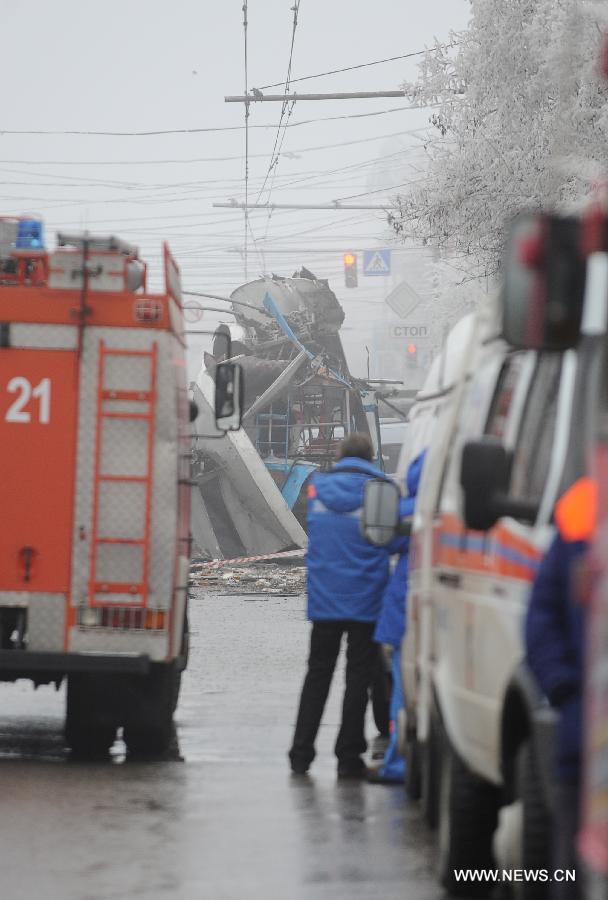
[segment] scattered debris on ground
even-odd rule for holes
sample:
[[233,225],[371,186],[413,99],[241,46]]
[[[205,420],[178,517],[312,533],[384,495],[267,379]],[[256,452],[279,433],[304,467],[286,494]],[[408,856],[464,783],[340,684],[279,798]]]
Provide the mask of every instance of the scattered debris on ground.
[[258,595],[270,595],[285,596],[302,594],[305,590],[306,569],[300,560],[281,563],[271,562],[258,562],[250,564],[231,564],[231,560],[225,560],[220,567],[216,562],[206,563],[194,563],[191,570],[191,582],[194,586],[207,587],[215,593],[230,594],[251,598]]

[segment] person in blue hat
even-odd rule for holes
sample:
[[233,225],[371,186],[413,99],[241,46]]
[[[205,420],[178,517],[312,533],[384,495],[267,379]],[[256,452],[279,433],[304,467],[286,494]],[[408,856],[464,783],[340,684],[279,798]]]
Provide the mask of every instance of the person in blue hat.
[[387,547],[371,545],[360,531],[365,483],[371,479],[389,479],[372,463],[373,449],[368,436],[352,433],[341,443],[337,462],[330,471],[314,475],[308,487],[307,523],[308,527],[307,575],[308,617],[312,623],[308,668],[303,685],[293,741],[289,754],[292,772],[298,776],[306,773],[315,756],[315,742],[344,634],[348,639],[346,677],[341,726],[335,745],[339,778],[365,778],[369,772],[362,757],[367,748],[364,730],[365,713],[378,652],[373,636],[389,574],[390,555],[401,551],[405,545],[405,538],[396,538]]
[[[405,538],[406,542],[383,596],[381,611],[374,634],[374,641],[387,645],[392,649],[391,669],[393,686],[390,703],[390,736],[382,764],[369,772],[368,778],[369,782],[390,784],[403,782],[405,774],[405,762],[398,749],[397,721],[399,712],[404,707],[404,700],[401,669],[401,646],[405,631],[405,622],[409,550],[409,538]],[[405,481],[407,492],[407,496],[400,501],[400,516],[404,519],[413,515],[416,497],[420,481],[426,450],[415,458],[408,468]]]

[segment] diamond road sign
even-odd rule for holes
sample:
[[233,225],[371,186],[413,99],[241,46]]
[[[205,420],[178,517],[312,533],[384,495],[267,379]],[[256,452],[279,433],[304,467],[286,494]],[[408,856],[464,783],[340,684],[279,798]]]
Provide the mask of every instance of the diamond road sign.
[[363,275],[368,276],[386,276],[391,274],[391,249],[382,249],[380,250],[364,250],[363,257]]
[[402,319],[406,319],[419,305],[424,300],[407,282],[403,281],[395,287],[385,299],[385,301],[391,309],[399,315]]

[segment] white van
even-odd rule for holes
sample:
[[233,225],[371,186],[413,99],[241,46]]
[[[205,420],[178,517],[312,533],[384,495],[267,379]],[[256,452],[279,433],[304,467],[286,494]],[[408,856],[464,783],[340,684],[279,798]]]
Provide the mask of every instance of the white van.
[[[407,717],[404,747],[411,765],[409,785],[412,794],[420,793],[426,821],[439,827],[439,871],[442,884],[455,895],[467,887],[455,881],[455,868],[485,868],[493,865],[492,839],[500,806],[513,804],[521,818],[515,857],[523,869],[546,868],[549,862],[549,819],[551,800],[553,715],[524,662],[523,626],[532,580],[553,532],[552,511],[563,484],[567,460],[572,461],[576,420],[584,376],[585,356],[573,350],[546,352],[513,349],[499,336],[501,325],[487,308],[480,312],[467,354],[466,368],[436,427],[422,477],[413,524],[408,597],[408,623],[403,662]],[[539,896],[537,883],[523,888],[521,896]],[[571,222],[555,225],[570,234]],[[513,290],[520,298],[523,288],[519,281]]]
[[[559,487],[566,451],[575,371],[574,354],[537,356],[534,352],[510,352],[496,340],[486,340],[475,349],[465,386],[426,462],[414,523],[408,602],[408,625],[404,661],[408,734],[420,747],[422,803],[429,824],[439,823],[442,883],[449,889],[454,867],[492,865],[491,841],[500,802],[512,800],[518,791],[539,789],[537,774],[551,771],[542,751],[550,745],[542,737],[542,705],[536,688],[523,663],[523,621],[531,584],[540,558],[551,537],[550,518]],[[487,532],[471,531],[465,525],[460,478],[464,443],[485,435],[493,435],[513,456],[507,495],[513,500],[535,500],[540,507],[533,523],[507,515]],[[524,849],[524,862],[546,863],[547,838],[543,796],[522,798],[533,810],[535,830],[543,832],[540,847]]]
[[434,430],[442,410],[449,402],[460,379],[474,327],[475,317],[472,313],[458,321],[449,333],[441,353],[434,359],[423,386],[417,395],[408,415],[406,436],[401,446],[396,472],[398,483],[402,485],[409,465],[414,458],[430,446]]
[[[505,270],[504,307],[486,305],[475,318],[459,380],[437,416],[417,498],[411,533],[406,634],[402,660],[407,716],[402,724],[402,744],[407,760],[407,789],[412,797],[421,797],[424,816],[431,826],[438,825],[439,873],[442,884],[454,895],[489,893],[492,882],[474,884],[458,881],[455,870],[493,868],[493,839],[500,806],[508,808],[516,837],[510,848],[515,867],[531,870],[549,868],[549,812],[551,805],[553,714],[524,663],[523,624],[531,586],[540,559],[552,535],[551,518],[555,500],[577,475],[584,454],[583,423],[589,394],[594,392],[594,346],[605,332],[606,279],[594,290],[589,278],[581,340],[574,351],[572,337],[580,327],[585,276],[577,222],[546,216],[519,221]],[[375,491],[374,504],[364,507],[364,528],[390,523],[396,501]],[[543,236],[543,268],[523,262],[522,244],[531,233]],[[518,897],[542,897],[547,885],[533,881],[518,885]]]

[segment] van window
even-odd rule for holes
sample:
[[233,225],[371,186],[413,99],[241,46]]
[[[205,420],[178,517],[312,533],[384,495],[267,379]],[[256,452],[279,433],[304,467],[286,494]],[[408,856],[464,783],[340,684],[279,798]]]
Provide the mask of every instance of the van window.
[[497,383],[485,430],[485,434],[501,439],[504,437],[509,412],[515,389],[522,370],[525,355],[522,351],[511,355],[504,361]]
[[524,412],[514,455],[510,494],[517,499],[540,500],[549,468],[555,428],[559,385],[562,361],[562,354],[545,354],[539,359]]

